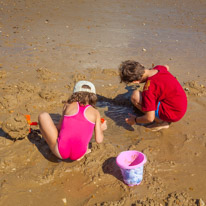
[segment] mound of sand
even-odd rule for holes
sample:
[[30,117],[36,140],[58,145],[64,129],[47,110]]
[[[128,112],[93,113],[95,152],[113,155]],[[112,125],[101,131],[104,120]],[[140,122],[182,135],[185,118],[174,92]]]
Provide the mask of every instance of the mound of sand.
[[17,114],[13,114],[7,119],[2,123],[2,130],[6,133],[13,139],[15,140],[25,138],[29,133],[30,126],[29,125],[27,122],[26,118],[22,115],[18,113]]

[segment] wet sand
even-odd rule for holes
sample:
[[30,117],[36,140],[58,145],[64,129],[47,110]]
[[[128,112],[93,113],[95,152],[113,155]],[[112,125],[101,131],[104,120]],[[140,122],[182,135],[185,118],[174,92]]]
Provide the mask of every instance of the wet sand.
[[[206,167],[205,163],[206,149],[206,135],[205,130],[206,110],[205,69],[206,61],[205,57],[206,49],[206,18],[205,13],[206,5],[205,1],[154,1],[89,1],[38,1],[8,1],[2,0],[0,4],[0,115],[0,205],[101,205],[203,205],[206,200]],[[92,138],[90,145],[92,152],[88,154],[79,162],[61,161],[52,154],[36,126],[32,126],[32,132],[28,135],[29,128],[23,116],[30,113],[32,121],[37,121],[37,117],[40,112],[48,111],[57,122],[61,114],[63,103],[71,94],[75,81],[87,79],[95,83],[98,95],[97,107],[102,115],[108,122],[108,129],[105,133],[104,143],[97,145]],[[136,125],[132,127],[126,124],[124,120],[129,112],[140,115],[132,106],[129,99],[135,85],[127,86],[119,83],[118,67],[121,62],[128,59],[135,59],[147,67],[159,64],[168,64],[173,75],[177,77],[184,88],[188,97],[188,110],[183,119],[171,125],[169,129],[151,133],[145,126]],[[130,187],[124,184],[119,168],[115,165],[115,158],[122,151],[132,149],[140,151],[146,154],[148,160],[144,168],[144,177],[140,186]]]

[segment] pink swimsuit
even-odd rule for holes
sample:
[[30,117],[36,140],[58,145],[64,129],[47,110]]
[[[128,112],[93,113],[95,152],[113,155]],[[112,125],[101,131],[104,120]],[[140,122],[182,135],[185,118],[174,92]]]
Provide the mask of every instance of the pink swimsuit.
[[78,111],[76,114],[72,115],[64,115],[64,117],[62,123],[61,128],[58,139],[58,149],[61,156],[64,159],[70,158],[72,160],[76,160],[83,156],[86,153],[89,142],[91,140],[95,124],[95,123],[89,121],[85,116],[85,112],[88,107],[90,107],[90,105],[84,106],[80,106],[78,102]]

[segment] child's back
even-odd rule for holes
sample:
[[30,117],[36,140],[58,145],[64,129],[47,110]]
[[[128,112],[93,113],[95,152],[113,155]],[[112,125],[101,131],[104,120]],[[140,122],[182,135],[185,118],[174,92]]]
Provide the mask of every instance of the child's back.
[[85,105],[81,105],[77,102],[73,102],[72,104],[67,104],[65,110],[60,132],[58,140],[58,147],[60,154],[64,160],[65,159],[69,158],[73,160],[74,160],[78,159],[86,153],[89,141],[91,140],[96,120],[97,113],[96,115],[97,110],[88,105],[84,106]]
[[[70,104],[67,103],[65,106],[64,115],[73,115],[77,113],[78,111],[78,107],[79,109],[77,102],[74,102]],[[96,109],[92,107],[88,107],[85,111],[85,115],[88,120],[95,123],[97,110]]]
[[153,68],[158,71],[155,75],[148,77],[148,78],[145,84],[144,90],[142,93],[142,107],[143,111],[156,110],[156,106],[160,101],[161,103],[159,107],[159,116],[162,120],[170,122],[175,122],[181,119],[184,115],[186,111],[187,105],[187,100],[186,95],[182,87],[175,77],[171,74],[168,71],[165,66],[163,66],[159,65]]

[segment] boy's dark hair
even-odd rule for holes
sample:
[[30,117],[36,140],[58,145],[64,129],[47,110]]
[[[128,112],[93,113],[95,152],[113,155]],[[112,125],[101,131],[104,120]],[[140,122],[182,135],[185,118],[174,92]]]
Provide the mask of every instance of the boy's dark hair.
[[[79,104],[84,105],[88,104],[87,103],[95,108],[95,107],[97,100],[97,95],[93,93],[82,91],[78,92],[76,92],[71,95],[71,96],[67,101],[67,103],[71,104],[71,103],[75,102],[79,102]],[[91,89],[88,85],[83,85],[82,87],[86,88]]]
[[129,83],[135,81],[140,81],[145,71],[145,67],[143,66],[139,63],[135,61],[131,60],[123,61],[119,68],[120,82]]

